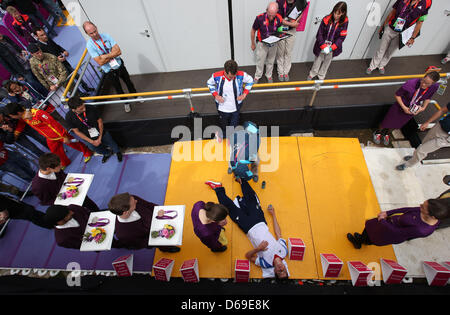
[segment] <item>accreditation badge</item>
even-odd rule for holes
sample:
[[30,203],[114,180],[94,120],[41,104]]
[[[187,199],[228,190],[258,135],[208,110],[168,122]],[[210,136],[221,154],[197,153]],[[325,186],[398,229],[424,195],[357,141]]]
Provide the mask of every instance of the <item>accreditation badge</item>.
[[116,69],[120,67],[120,66],[116,59],[115,58],[113,59],[110,61],[109,60],[109,64],[112,69]]
[[88,131],[90,138],[95,138],[99,136],[99,133],[97,129],[95,128],[89,128]]
[[402,18],[399,17],[394,24],[394,31],[398,32],[402,32],[404,27],[406,23],[406,20]]

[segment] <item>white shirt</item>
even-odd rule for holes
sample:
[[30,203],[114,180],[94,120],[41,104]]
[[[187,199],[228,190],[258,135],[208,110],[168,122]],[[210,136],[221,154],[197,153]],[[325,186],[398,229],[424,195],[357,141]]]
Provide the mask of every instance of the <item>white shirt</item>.
[[129,223],[134,222],[140,219],[141,219],[141,217],[137,211],[133,211],[128,218],[120,218],[122,217],[118,216],[118,221],[122,223]]
[[225,99],[224,103],[219,103],[218,109],[219,111],[229,113],[234,112],[237,110],[236,105],[236,101],[233,88],[233,81],[231,81],[226,78],[224,78],[223,93],[222,97]]
[[47,175],[43,174],[39,169],[38,176],[39,177],[45,179],[52,180],[56,180],[57,178],[56,179],[56,174],[53,172]]
[[67,222],[63,225],[58,225],[54,227],[58,229],[75,228],[80,226],[78,222],[73,218]]

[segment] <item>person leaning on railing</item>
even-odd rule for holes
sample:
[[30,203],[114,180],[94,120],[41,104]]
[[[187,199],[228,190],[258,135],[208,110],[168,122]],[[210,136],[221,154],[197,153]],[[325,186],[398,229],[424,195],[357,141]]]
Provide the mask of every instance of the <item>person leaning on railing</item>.
[[325,79],[326,74],[333,58],[336,57],[342,53],[342,49],[343,43],[347,36],[347,29],[349,24],[349,20],[347,16],[347,3],[341,1],[334,6],[331,13],[323,18],[316,36],[316,41],[313,50],[315,56],[315,60],[308,76],[306,80],[312,80],[316,75],[321,80]]

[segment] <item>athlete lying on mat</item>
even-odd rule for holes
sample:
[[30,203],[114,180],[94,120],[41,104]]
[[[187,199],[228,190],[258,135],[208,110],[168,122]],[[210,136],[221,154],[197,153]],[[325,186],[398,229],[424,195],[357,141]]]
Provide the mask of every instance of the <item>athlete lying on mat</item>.
[[243,194],[242,198],[238,196],[234,202],[226,195],[225,190],[221,183],[210,181],[204,183],[209,185],[216,193],[219,203],[228,208],[230,217],[248,237],[254,248],[246,253],[246,258],[256,265],[261,267],[263,272],[263,278],[270,278],[274,277],[282,279],[289,276],[288,266],[284,258],[287,256],[288,252],[286,242],[281,236],[281,231],[277,221],[274,209],[270,204],[268,210],[273,218],[275,232],[277,239],[271,234],[267,225],[258,197],[247,181],[242,181],[241,184]]

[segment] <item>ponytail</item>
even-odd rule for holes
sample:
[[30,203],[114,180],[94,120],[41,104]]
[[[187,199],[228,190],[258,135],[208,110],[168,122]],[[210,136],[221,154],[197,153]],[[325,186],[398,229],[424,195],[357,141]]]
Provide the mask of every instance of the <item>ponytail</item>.
[[206,212],[206,217],[209,219],[215,221],[213,222],[218,222],[224,220],[228,214],[228,210],[224,205],[211,202],[207,202],[205,205],[204,209]]

